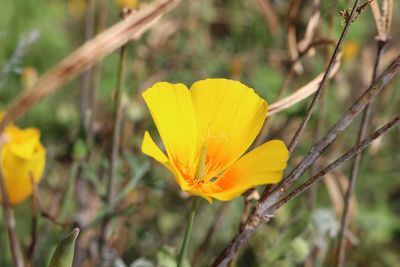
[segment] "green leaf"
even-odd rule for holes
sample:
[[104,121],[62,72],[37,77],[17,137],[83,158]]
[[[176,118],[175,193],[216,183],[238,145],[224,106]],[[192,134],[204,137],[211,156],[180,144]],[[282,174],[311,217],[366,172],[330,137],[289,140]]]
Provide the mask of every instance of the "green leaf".
[[73,262],[75,246],[75,242],[79,233],[79,229],[75,228],[71,233],[60,242],[55,250],[48,267],[71,267]]

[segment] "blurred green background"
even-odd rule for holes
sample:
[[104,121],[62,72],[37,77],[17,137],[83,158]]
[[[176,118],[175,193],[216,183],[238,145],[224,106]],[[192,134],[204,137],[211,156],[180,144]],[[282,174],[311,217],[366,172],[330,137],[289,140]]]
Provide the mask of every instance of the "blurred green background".
[[[113,266],[175,266],[175,256],[179,249],[185,226],[185,217],[190,205],[190,199],[180,191],[171,174],[139,151],[144,131],[149,128],[156,136],[155,126],[141,98],[140,92],[158,81],[182,82],[189,86],[195,81],[209,77],[221,77],[237,79],[250,86],[270,103],[302,86],[322,72],[333,49],[332,45],[317,46],[301,57],[301,71],[293,69],[288,44],[288,29],[293,27],[298,42],[303,39],[313,10],[313,1],[270,1],[275,25],[257,0],[183,1],[138,40],[129,43],[124,100],[126,109],[117,179],[117,201],[112,217],[112,234],[108,241],[115,251]],[[88,146],[80,117],[82,78],[73,79],[62,89],[36,106],[16,123],[24,127],[38,127],[42,133],[42,140],[48,150],[46,172],[39,187],[41,214],[38,219],[38,238],[32,264],[36,266],[45,266],[58,240],[77,225],[82,229],[77,248],[75,266],[100,266],[96,250],[101,223],[105,211],[104,200],[111,136],[113,91],[117,80],[118,56],[117,51],[103,60],[96,71],[98,77],[91,84],[96,93],[92,126],[93,140]],[[12,99],[85,41],[85,22],[89,6],[86,0],[1,0],[0,5],[0,109],[4,110]],[[261,228],[235,261],[236,266],[333,266],[341,211],[343,186],[347,182],[350,164],[346,163],[316,187],[315,196],[306,193],[280,210],[271,222]],[[373,144],[364,154],[350,223],[351,243],[348,247],[346,266],[400,266],[400,131],[398,127]],[[352,24],[344,45],[343,65],[329,86],[288,166],[288,172],[309,150],[311,145],[338,120],[369,82],[376,48],[376,28],[371,11],[368,6]],[[237,231],[244,207],[243,197],[228,203],[216,202],[210,205],[203,200],[195,221],[193,234],[189,247],[190,266],[208,266]],[[321,1],[320,19],[312,40],[324,40],[335,43],[343,28],[343,19],[338,12],[351,7],[352,1]],[[309,99],[275,115],[268,122],[268,139],[275,138],[289,142],[307,107]],[[370,131],[374,130],[400,112],[399,78],[374,101]],[[95,0],[92,30],[96,32],[119,21],[119,6],[113,1]],[[316,164],[316,170],[321,168],[351,147],[357,139],[359,119],[337,140]],[[31,241],[31,199],[15,207],[18,236],[25,252]],[[399,3],[394,0],[392,38],[384,50],[382,69],[399,53]],[[12,266],[4,217],[0,217],[0,267]],[[214,225],[215,229],[208,241],[205,237]],[[99,21],[100,15],[105,15],[104,26]],[[143,0],[139,6],[151,3]]]

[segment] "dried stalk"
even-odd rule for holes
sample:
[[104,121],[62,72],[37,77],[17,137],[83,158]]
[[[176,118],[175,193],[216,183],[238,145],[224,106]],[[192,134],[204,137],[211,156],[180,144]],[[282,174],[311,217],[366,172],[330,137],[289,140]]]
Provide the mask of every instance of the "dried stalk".
[[[122,103],[123,87],[125,76],[126,55],[127,45],[122,45],[120,52],[119,67],[118,72],[117,83],[115,93],[114,120],[111,154],[110,157],[110,171],[109,176],[107,181],[106,198],[106,210],[112,210],[112,205],[114,194],[114,188],[115,178],[117,171],[117,167],[119,156],[121,133],[122,124],[123,116],[123,107]],[[111,217],[106,215],[103,222],[100,240],[100,250],[102,254],[103,260],[105,256],[102,250],[107,248],[106,244],[106,240],[107,230]]]
[[[90,130],[92,117],[92,113],[90,100],[91,90],[94,90],[91,87],[91,83],[93,71],[93,68],[90,68],[83,73],[81,81],[80,96],[80,112],[81,126],[87,137]],[[87,5],[85,19],[85,41],[86,41],[92,38],[94,33],[95,11],[95,0],[88,0]]]
[[11,207],[9,202],[8,193],[5,186],[1,170],[0,171],[0,183],[1,197],[3,209],[3,214],[8,234],[10,244],[10,248],[14,265],[16,267],[24,267],[24,262],[17,235],[15,227],[15,221],[13,211]]
[[27,253],[27,258],[31,267],[33,264],[34,252],[35,252],[37,241],[38,218],[38,195],[37,184],[35,183],[34,176],[32,172],[30,172],[30,178],[32,189],[32,208],[31,206],[32,213],[31,234],[31,240]]
[[300,136],[304,130],[316,106],[316,104],[320,98],[325,88],[325,86],[331,71],[332,71],[334,63],[340,51],[345,37],[351,24],[357,8],[359,0],[355,0],[354,4],[349,17],[346,21],[345,26],[340,37],[330,60],[328,66],[325,71],[324,75],[317,91],[307,111],[305,116],[291,141],[288,148],[290,153],[292,153],[298,142]]
[[[307,84],[298,89],[293,93],[286,97],[268,106],[268,115],[271,116],[271,115],[286,109],[292,106],[305,99],[317,91],[322,81],[323,77],[323,72]],[[327,78],[332,78],[336,74],[339,69],[340,65],[340,61],[338,60],[333,63],[331,71]]]
[[387,84],[393,80],[393,79],[400,70],[400,55],[395,59],[392,63],[382,74],[364,93],[353,105],[339,121],[330,129],[326,135],[313,145],[308,155],[304,157],[302,161],[292,170],[282,183],[266,195],[263,194],[260,201],[244,226],[230,242],[215,261],[213,266],[227,266],[227,264],[235,255],[241,246],[245,244],[260,225],[269,218],[269,209],[289,188],[306,170],[321,154],[325,150],[350,124],[354,119],[376,95],[380,93]]
[[259,8],[259,10],[263,17],[269,30],[274,37],[277,37],[279,28],[279,19],[277,14],[276,13],[274,8],[270,2],[270,0],[255,0],[256,3]]
[[70,79],[97,63],[103,58],[111,53],[132,39],[138,38],[148,29],[163,15],[173,8],[181,0],[158,0],[147,7],[131,15],[127,19],[116,24],[87,42],[63,60],[56,66],[50,70],[43,76],[37,82],[30,90],[25,90],[8,106],[7,111],[0,125],[0,132],[10,123],[30,109],[36,104],[58,89]]
[[382,127],[376,131],[370,136],[364,139],[336,160],[315,175],[313,176],[282,199],[273,205],[267,211],[272,212],[278,209],[284,205],[289,201],[300,195],[308,189],[314,184],[322,179],[326,174],[334,169],[340,165],[344,162],[352,158],[357,155],[363,150],[367,147],[375,140],[387,132],[400,124],[400,114],[393,119]]
[[[350,209],[350,204],[353,194],[357,178],[362,157],[361,153],[357,154],[352,163],[349,180],[349,186],[346,192],[345,197],[345,203],[341,222],[341,226],[339,234],[338,242],[337,265],[339,267],[343,267],[344,265],[346,254],[346,234],[348,230],[349,219]],[[372,74],[371,83],[372,84],[376,78],[378,71],[384,47],[386,45],[388,33],[386,32],[387,26],[385,26],[383,32],[378,31],[376,56]],[[368,125],[370,120],[371,114],[371,102],[366,106],[362,115],[362,119],[358,135],[357,142],[359,142],[365,138],[367,134],[368,130]],[[377,22],[377,29],[381,28]]]

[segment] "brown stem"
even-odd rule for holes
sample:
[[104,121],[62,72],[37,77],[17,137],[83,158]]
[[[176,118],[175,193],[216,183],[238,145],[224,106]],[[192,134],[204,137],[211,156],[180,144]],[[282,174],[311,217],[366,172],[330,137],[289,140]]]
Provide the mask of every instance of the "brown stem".
[[347,33],[354,16],[359,0],[355,0],[353,7],[350,14],[349,18],[346,22],[345,26],[339,39],[331,58],[324,74],[323,78],[315,95],[306,113],[306,114],[297,130],[289,145],[289,152],[292,153],[298,142],[300,136],[304,130],[315,108],[316,104],[321,96],[323,92],[330,73],[331,72],[337,57],[340,51],[345,37]]
[[363,140],[353,147],[340,157],[315,175],[310,178],[300,186],[298,187],[289,194],[269,208],[267,212],[272,212],[278,209],[284,205],[289,201],[295,198],[308,189],[317,182],[321,180],[325,175],[340,165],[344,162],[352,158],[363,150],[367,147],[375,140],[387,132],[400,124],[400,114],[393,119],[375,132],[367,138],[363,139]]
[[10,204],[7,189],[6,191],[5,185],[2,174],[0,169],[0,185],[2,201],[4,221],[5,221],[8,234],[9,238],[11,254],[12,254],[12,259],[15,267],[24,267],[24,263],[22,254],[15,227],[15,221],[13,211]]
[[[91,83],[92,77],[92,72],[93,68],[86,70],[82,75],[81,86],[80,93],[81,91],[80,100],[80,106],[81,126],[83,127],[85,135],[90,131],[92,116],[92,112],[91,107],[90,98],[92,87]],[[85,41],[86,41],[92,38],[94,33],[95,9],[95,0],[87,0],[87,6],[85,18]]]
[[37,226],[38,218],[37,214],[38,206],[38,199],[37,186],[34,180],[34,177],[32,172],[30,172],[30,177],[32,189],[32,214],[31,235],[31,242],[28,249],[27,254],[27,258],[30,264],[30,266],[33,266],[33,258],[36,246],[37,240]]
[[241,229],[220,254],[212,266],[225,266],[234,256],[241,246],[245,244],[262,222],[266,221],[269,217],[268,210],[288,189],[322,153],[351,123],[354,119],[376,95],[380,93],[387,84],[393,80],[393,79],[400,70],[400,56],[399,54],[389,67],[374,82],[353,105],[346,113],[328,132],[325,136],[315,143],[308,154],[303,159],[286,177],[281,183],[273,189],[271,193],[261,198],[257,206],[243,228]]
[[380,93],[385,87],[396,75],[400,70],[400,56],[399,54],[392,63],[374,83],[370,86],[337,123],[329,130],[327,134],[314,144],[310,151],[302,160],[287,176],[280,185],[273,190],[267,199],[261,199],[258,208],[261,215],[270,206],[278,200],[287,190],[304,172],[322,153],[350,124],[354,119],[376,95]]
[[60,88],[71,78],[81,73],[86,69],[99,62],[106,56],[110,54],[132,39],[137,39],[147,30],[152,26],[157,19],[169,11],[178,4],[181,0],[158,0],[130,16],[125,20],[116,24],[94,37],[72,53],[40,78],[29,90],[25,90],[18,95],[6,108],[7,111],[0,123],[0,131],[4,129],[7,125],[22,115],[43,99]]
[[[350,204],[354,190],[357,178],[362,157],[362,153],[358,153],[355,157],[352,163],[349,180],[349,186],[346,192],[344,202],[344,206],[342,218],[341,222],[341,226],[338,239],[338,249],[337,267],[343,267],[345,259],[346,253],[345,247],[346,242],[345,233],[347,232],[348,224],[349,224]],[[371,102],[365,108],[362,115],[362,119],[358,135],[357,142],[359,142],[365,138],[367,134],[368,130],[368,125],[370,120],[371,110]],[[379,66],[384,46],[387,43],[379,40],[377,42],[377,49],[375,61],[373,68],[371,83],[373,83],[377,76]]]

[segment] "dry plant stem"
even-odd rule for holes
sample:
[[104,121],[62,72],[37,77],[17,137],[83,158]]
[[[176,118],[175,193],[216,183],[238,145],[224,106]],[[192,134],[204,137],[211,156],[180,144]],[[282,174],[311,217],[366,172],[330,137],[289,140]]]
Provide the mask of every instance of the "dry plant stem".
[[323,78],[315,95],[307,111],[305,116],[291,141],[288,148],[290,153],[292,153],[298,142],[300,136],[304,130],[315,108],[316,104],[324,90],[327,81],[330,73],[332,70],[335,61],[340,51],[345,37],[352,22],[359,0],[355,0],[354,4],[349,17],[347,21],[333,53],[325,72]]
[[315,143],[308,154],[303,159],[286,177],[281,184],[277,186],[268,194],[262,196],[258,204],[244,226],[229,243],[217,258],[212,266],[227,266],[227,264],[239,250],[241,246],[245,244],[260,225],[269,219],[269,209],[289,188],[306,170],[321,154],[350,124],[353,120],[377,94],[379,94],[388,83],[391,82],[396,75],[400,70],[400,55],[395,59],[392,63],[374,82],[363,94],[338,122],[331,128],[325,136]]
[[387,132],[400,124],[400,115],[399,115],[393,119],[382,127],[376,131],[370,136],[364,139],[340,157],[315,175],[310,178],[300,186],[298,187],[289,194],[268,209],[269,212],[272,212],[278,209],[284,205],[289,201],[300,195],[308,189],[315,183],[319,181],[328,173],[340,165],[344,162],[352,158],[363,150],[367,147],[375,140]]
[[310,151],[303,159],[287,176],[280,185],[273,190],[267,199],[261,199],[258,208],[258,212],[261,216],[267,209],[269,207],[281,197],[287,190],[304,172],[321,154],[350,124],[354,119],[376,95],[380,93],[383,89],[395,76],[400,70],[400,55],[395,59],[392,63],[383,73],[362,95],[336,124],[329,130],[327,134],[314,144]]
[[[324,176],[326,174],[344,162],[350,159],[359,153],[374,141],[388,131],[392,129],[400,124],[400,115],[375,132],[369,137],[359,143],[338,159],[312,177],[285,197],[267,209],[267,213],[270,214],[277,210],[288,202],[306,191],[315,183],[321,180]],[[244,229],[237,235],[237,237],[230,242],[229,247],[231,247],[237,251],[251,236],[259,225],[264,222],[268,222],[272,215],[266,215],[262,216],[256,215],[250,217],[246,224]],[[225,250],[215,262],[212,266],[226,266],[229,261],[229,256],[228,251]]]
[[[90,68],[83,73],[81,83],[80,94],[81,92],[80,99],[80,106],[81,126],[84,130],[85,135],[87,136],[87,133],[90,132],[91,120],[91,115],[92,115],[90,99],[91,90],[92,68]],[[86,41],[92,38],[94,33],[95,7],[95,0],[87,0],[87,6],[85,18],[85,41]]]
[[270,2],[270,0],[255,0],[256,3],[259,8],[259,10],[265,21],[268,28],[272,35],[276,38],[278,33],[279,33],[279,19],[276,13],[274,8]]
[[10,244],[10,248],[12,256],[14,267],[24,267],[24,263],[22,254],[15,227],[15,221],[13,211],[10,205],[7,191],[5,188],[3,177],[0,170],[0,184],[2,201],[3,211],[4,220],[6,225],[7,230]]
[[[362,153],[358,153],[355,157],[352,163],[350,176],[349,179],[349,186],[346,192],[344,202],[344,208],[341,222],[341,226],[339,234],[338,242],[337,267],[343,267],[344,265],[346,253],[346,234],[349,222],[350,208],[350,204],[354,190],[358,174],[362,156]],[[362,141],[366,137],[368,130],[368,125],[370,120],[371,110],[371,102],[365,108],[363,112],[357,140],[358,143]],[[374,64],[373,69],[371,84],[373,83],[377,76],[379,66],[384,46],[387,43],[379,40],[377,42],[377,49],[376,56]]]
[[[121,47],[120,54],[117,82],[115,93],[114,120],[113,134],[111,151],[110,160],[110,171],[107,183],[106,196],[106,209],[111,210],[114,194],[114,183],[117,170],[117,166],[119,157],[119,147],[121,135],[121,131],[123,116],[123,108],[122,103],[123,87],[125,76],[126,53],[127,47],[127,43]],[[106,242],[106,238],[108,225],[111,219],[110,215],[105,217],[102,228],[100,244],[101,251]]]
[[[96,93],[101,77],[101,72],[102,68],[101,66],[101,61],[92,68],[91,79],[91,87],[89,91],[89,100],[90,118],[88,130],[86,134],[86,143],[89,150],[89,157],[92,150],[93,141],[94,135],[93,123],[96,115]],[[106,28],[107,10],[107,0],[101,0],[98,2],[97,15],[96,29],[96,34],[100,33]]]
[[[305,99],[309,96],[316,92],[323,77],[323,73],[322,73],[316,77],[308,83],[297,90],[284,98],[273,103],[268,107],[268,117],[276,113],[288,108]],[[329,78],[332,78],[337,71],[339,70],[340,64],[339,62],[335,62],[334,66]]]
[[25,90],[14,99],[12,103],[7,107],[7,111],[0,125],[0,132],[10,123],[33,107],[36,104],[58,89],[70,79],[97,63],[106,56],[110,54],[130,40],[138,38],[148,29],[163,15],[178,4],[181,0],[159,0],[154,2],[146,8],[140,10],[131,15],[127,18],[104,31],[87,42],[63,60],[56,66],[50,70],[43,76],[29,90]]
[[33,258],[36,246],[37,240],[37,227],[38,215],[37,217],[38,211],[38,197],[37,186],[35,182],[34,181],[34,177],[32,173],[30,173],[30,177],[32,189],[32,214],[31,235],[31,242],[27,252],[27,258],[31,266],[33,262]]

